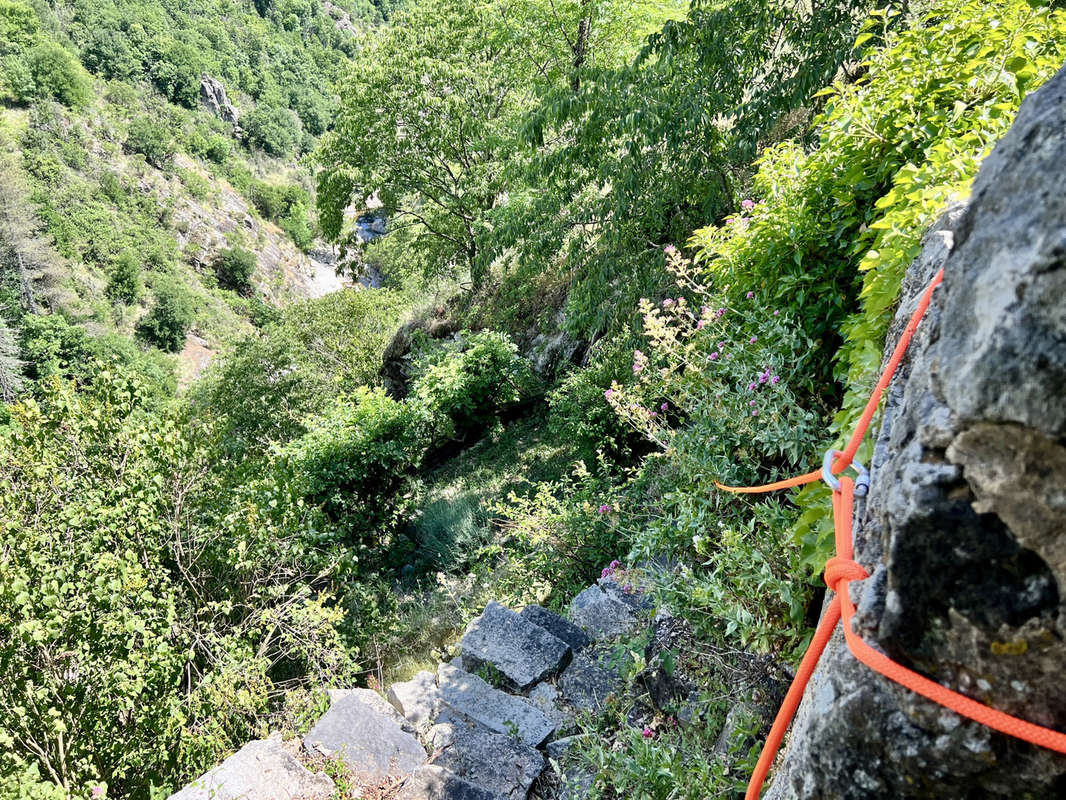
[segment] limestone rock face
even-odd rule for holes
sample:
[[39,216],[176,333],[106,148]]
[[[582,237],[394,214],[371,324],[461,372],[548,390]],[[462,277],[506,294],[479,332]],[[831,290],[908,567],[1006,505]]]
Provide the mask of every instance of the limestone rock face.
[[[890,390],[875,449],[869,499],[856,507],[856,558],[872,575],[853,586],[858,633],[897,660],[968,696],[1035,723],[1066,732],[1066,521],[1066,162],[1066,69],[1024,101],[1015,124],[982,166],[966,211],[951,210],[927,238],[921,257],[910,268],[887,348],[892,348],[924,285],[942,263],[946,276]],[[934,797],[938,798],[1061,797],[1066,793],[1066,757],[1021,742],[962,718],[876,675],[849,655],[838,630],[808,689],[769,798]]]
[[334,787],[333,781],[325,775],[312,773],[286,750],[279,739],[273,738],[249,743],[221,764],[171,796],[168,800],[291,800],[296,797],[305,800],[327,800],[332,794]]
[[490,601],[480,616],[471,621],[461,641],[463,668],[472,672],[487,664],[498,670],[510,685],[521,691],[556,673],[570,661],[571,649],[569,645],[530,620],[494,601]]
[[580,627],[585,630],[596,640],[608,639],[636,630],[640,625],[640,618],[632,607],[597,585],[592,585],[583,591],[572,600],[570,610],[571,619]]
[[224,86],[216,79],[206,74],[201,77],[200,93],[203,104],[216,116],[225,121],[237,126],[239,122],[240,111],[230,102]]
[[397,722],[394,711],[387,713],[363,702],[357,695],[350,695],[333,703],[304,738],[303,743],[308,753],[316,757],[337,755],[345,761],[357,781],[365,785],[376,785],[387,779],[393,779],[411,772],[426,762],[426,752],[417,739]]

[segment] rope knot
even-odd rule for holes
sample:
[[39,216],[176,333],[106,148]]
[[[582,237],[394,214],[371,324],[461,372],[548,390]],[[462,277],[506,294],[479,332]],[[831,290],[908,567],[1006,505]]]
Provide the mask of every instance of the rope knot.
[[834,593],[840,593],[840,588],[842,583],[853,580],[862,580],[869,577],[869,573],[859,564],[853,560],[843,558],[839,556],[835,556],[827,561],[824,576],[825,583]]

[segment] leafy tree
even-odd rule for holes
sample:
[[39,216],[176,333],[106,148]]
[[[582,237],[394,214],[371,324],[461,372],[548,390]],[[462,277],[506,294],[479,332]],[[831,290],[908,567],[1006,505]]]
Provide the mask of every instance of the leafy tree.
[[139,116],[130,123],[125,144],[127,152],[139,153],[145,156],[146,161],[156,167],[162,169],[168,165],[174,153],[174,141],[168,131],[148,117]]
[[215,270],[222,285],[239,292],[247,292],[252,288],[251,279],[256,267],[256,258],[252,253],[239,247],[225,249],[219,253],[215,261]]
[[382,354],[392,336],[405,304],[403,296],[388,290],[339,291],[322,298],[295,304],[285,309],[281,322],[266,326],[262,332],[239,343],[230,356],[217,362],[194,391],[194,407],[218,417],[225,450],[234,452],[263,449],[269,442],[292,438],[303,432],[305,419],[319,411],[336,396],[353,392],[361,385],[378,385]]
[[124,251],[117,259],[111,271],[107,288],[107,293],[112,299],[129,305],[135,303],[139,296],[141,289],[141,265],[135,254],[130,251]]
[[269,154],[278,157],[284,157],[291,153],[299,137],[299,128],[295,117],[289,110],[273,105],[265,104],[259,106],[241,119],[247,142],[252,146],[260,148]]
[[161,280],[154,288],[155,296],[155,303],[146,315],[142,318],[137,327],[138,334],[152,344],[167,352],[178,352],[184,345],[186,335],[195,317],[195,311],[191,297],[185,288],[172,279]]
[[476,269],[479,231],[483,216],[504,190],[503,169],[516,144],[515,129],[519,116],[531,103],[542,48],[530,34],[530,20],[508,16],[504,2],[465,3],[458,0],[436,0],[407,6],[387,29],[364,43],[341,90],[341,104],[333,131],[326,135],[317,159],[323,168],[318,181],[319,221],[327,237],[352,244],[352,235],[344,227],[344,209],[377,192],[391,221],[391,236],[401,236],[416,258],[423,258],[441,272]]
[[151,78],[163,94],[174,103],[190,108],[195,108],[199,101],[199,90],[203,65],[203,59],[197,51],[187,44],[167,39],[163,39],[153,44],[154,57],[150,69]]
[[75,107],[81,106],[89,101],[91,86],[91,80],[79,61],[65,48],[50,40],[44,40],[27,51],[26,60],[33,81],[35,95],[53,98],[68,106]]

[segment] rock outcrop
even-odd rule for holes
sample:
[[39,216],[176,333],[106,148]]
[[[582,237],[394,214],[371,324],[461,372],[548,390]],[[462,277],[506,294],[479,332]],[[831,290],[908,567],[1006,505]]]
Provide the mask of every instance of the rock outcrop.
[[[895,341],[922,288],[941,265],[946,277],[910,348],[907,364],[892,384],[874,454],[870,498],[856,509],[856,559],[872,573],[868,580],[852,583],[858,633],[895,659],[976,700],[1038,724],[1066,732],[1066,490],[1066,156],[1066,73],[1065,69],[1023,103],[1014,126],[982,165],[966,210],[951,210],[928,236],[922,254],[909,271],[889,346]],[[773,798],[988,797],[1060,798],[1066,795],[1066,757],[1002,735],[925,700],[873,673],[850,655],[837,632],[809,686],[769,795]]]
[[[352,781],[367,796],[412,800],[525,800],[532,795],[540,799],[577,800],[592,783],[594,776],[572,765],[555,781],[541,782],[550,757],[556,764],[579,737],[571,736],[577,712],[600,712],[609,694],[623,691],[626,686],[604,655],[611,635],[593,627],[587,632],[568,620],[539,606],[529,606],[519,614],[493,601],[467,628],[460,657],[390,687],[385,697],[367,688],[329,690],[331,706],[302,740],[302,761],[314,764],[325,758],[342,760]],[[169,800],[323,800],[330,795],[334,785],[327,776],[314,773],[295,757],[300,745],[274,739],[252,743]],[[650,620],[650,603],[634,596],[628,604],[612,598],[613,588],[605,580],[591,589],[624,608],[628,631]],[[505,688],[498,688],[460,665],[488,674]]]
[[200,94],[201,100],[205,107],[220,119],[237,127],[239,123],[240,112],[229,100],[225,87],[217,79],[205,74],[201,76]]

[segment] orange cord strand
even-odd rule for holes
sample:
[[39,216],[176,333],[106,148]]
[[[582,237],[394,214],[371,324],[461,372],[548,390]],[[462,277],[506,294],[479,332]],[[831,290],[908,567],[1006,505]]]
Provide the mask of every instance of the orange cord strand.
[[[836,555],[826,563],[825,580],[834,595],[816,630],[775,719],[747,788],[746,800],[758,800],[763,784],[820,658],[841,619],[846,644],[856,659],[885,677],[961,715],[1000,732],[1041,747],[1066,754],[1066,734],[1012,716],[945,687],[899,664],[873,647],[852,630],[851,623],[856,611],[849,594],[850,581],[868,578],[867,571],[853,560],[852,521],[855,483],[851,477],[840,477],[840,487],[832,492]],[[848,444],[831,466],[834,474],[841,472],[850,465],[872,421],[883,395],[899,366],[913,336],[931,301],[933,292],[943,279],[943,270],[939,270],[924,292],[866,405]],[[822,478],[820,470],[789,479],[757,487],[737,487],[714,484],[720,489],[735,493],[761,493],[808,484]]]

